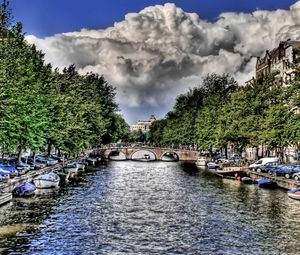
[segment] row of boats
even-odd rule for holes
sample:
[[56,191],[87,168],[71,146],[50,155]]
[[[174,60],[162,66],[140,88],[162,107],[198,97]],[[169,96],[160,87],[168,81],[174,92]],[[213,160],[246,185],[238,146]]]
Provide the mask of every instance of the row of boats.
[[79,173],[84,171],[85,169],[85,163],[81,162],[77,161],[79,162],[75,162],[67,164],[66,167],[54,172],[51,172],[39,175],[34,178],[32,182],[27,181],[17,186],[12,192],[13,196],[20,197],[25,197],[33,195],[35,193],[36,189],[45,189],[56,188],[62,183],[67,183],[69,182],[76,177]]
[[[274,180],[270,179],[265,179],[255,180],[251,178],[245,173],[246,167],[229,166],[223,167],[220,165],[214,162],[208,162],[207,158],[205,157],[199,157],[196,163],[197,167],[200,168],[206,167],[207,169],[211,170],[217,175],[223,178],[226,178],[238,180],[246,184],[258,184],[258,187],[261,188],[270,189],[274,189],[278,187],[277,183]],[[300,188],[297,188],[289,190],[287,192],[288,197],[292,198],[293,199],[300,200]]]

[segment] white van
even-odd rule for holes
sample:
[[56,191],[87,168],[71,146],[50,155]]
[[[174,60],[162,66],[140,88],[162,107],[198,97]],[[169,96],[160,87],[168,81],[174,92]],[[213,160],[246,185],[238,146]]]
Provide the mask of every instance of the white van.
[[262,158],[257,161],[254,163],[250,165],[249,164],[249,169],[251,170],[255,170],[264,165],[268,163],[276,163],[280,160],[278,158],[274,157],[268,157],[266,158]]

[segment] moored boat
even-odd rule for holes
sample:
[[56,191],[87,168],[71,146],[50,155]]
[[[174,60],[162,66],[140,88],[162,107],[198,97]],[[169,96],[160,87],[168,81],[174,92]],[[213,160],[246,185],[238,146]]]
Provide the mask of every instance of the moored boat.
[[209,169],[218,169],[221,167],[219,165],[213,162],[211,162],[207,163],[208,170]]
[[59,186],[60,178],[58,175],[52,172],[49,173],[37,176],[38,177],[34,178],[34,184],[35,184],[37,188],[52,188],[57,187]]
[[102,158],[96,157],[88,156],[90,157],[86,158],[87,163],[90,165],[95,166],[101,159]]
[[65,167],[65,171],[68,173],[73,173],[75,175],[79,174],[78,173],[78,165],[75,163],[70,163]]
[[139,158],[135,158],[131,160],[138,161],[148,162],[151,161],[155,161],[155,159],[151,158],[149,154],[144,154],[143,157]]
[[12,193],[1,193],[0,191],[0,206],[1,206],[11,201],[12,199]]
[[295,188],[297,189],[288,190],[287,194],[289,195],[287,196],[293,199],[300,200],[300,188]]
[[199,156],[196,162],[196,166],[199,167],[206,166],[208,162],[208,161],[207,157],[203,156]]
[[76,162],[78,169],[79,170],[83,171],[84,173],[85,169],[85,163],[84,163],[80,161]]
[[25,182],[15,188],[12,192],[13,196],[20,197],[27,197],[33,195],[36,189],[36,187],[33,183],[29,182]]
[[241,181],[246,184],[253,184],[258,183],[256,181],[247,176],[245,176],[241,178]]
[[224,168],[216,169],[216,173],[225,177],[231,176],[229,177],[235,177],[235,178],[241,175],[241,172],[243,172],[243,169],[240,167],[222,167]]
[[258,186],[261,188],[269,189],[273,189],[277,187],[276,181],[275,183],[273,180],[269,179],[263,179],[258,181]]

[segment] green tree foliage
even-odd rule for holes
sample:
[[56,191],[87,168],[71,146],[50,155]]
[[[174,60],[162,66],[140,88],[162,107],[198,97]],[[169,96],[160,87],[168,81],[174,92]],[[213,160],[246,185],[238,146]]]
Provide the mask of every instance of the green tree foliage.
[[0,4],[0,112],[0,145],[3,152],[18,152],[20,157],[23,151],[29,148],[35,152],[44,151],[45,145],[48,144],[48,152],[55,147],[69,154],[77,154],[87,148],[102,143],[105,135],[110,137],[114,141],[128,135],[127,126],[121,116],[115,114],[117,107],[115,100],[115,88],[108,84],[103,77],[92,73],[81,75],[77,72],[76,67],[72,65],[62,70],[52,70],[52,66],[44,64],[44,56],[42,52],[38,51],[34,45],[29,45],[24,39],[21,22],[13,25],[10,11],[7,0]]
[[129,141],[130,137],[130,131],[129,126],[122,117],[122,116],[116,113],[114,113],[112,117],[112,121],[109,127],[110,132],[106,132],[103,137],[102,137],[105,143],[110,143],[125,142]]
[[235,81],[228,75],[223,75],[211,74],[205,77],[201,86],[192,90],[185,94],[178,97],[175,105],[172,111],[167,114],[166,118],[153,124],[150,131],[150,141],[163,144],[190,144],[197,143],[200,148],[204,150],[210,150],[213,148],[226,148],[229,143],[234,146],[236,152],[239,153],[243,152],[247,146],[256,147],[263,145],[270,150],[275,149],[280,153],[289,145],[296,145],[300,149],[300,119],[299,114],[294,114],[300,111],[300,76],[298,74],[293,82],[288,86],[277,85],[276,80],[276,72],[272,75],[249,85],[239,87]]

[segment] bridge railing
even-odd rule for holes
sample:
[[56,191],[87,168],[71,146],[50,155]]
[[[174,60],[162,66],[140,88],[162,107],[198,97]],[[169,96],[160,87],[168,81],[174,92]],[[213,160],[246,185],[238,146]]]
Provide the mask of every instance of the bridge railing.
[[148,144],[132,143],[124,143],[126,144],[120,143],[122,144],[110,144],[101,146],[102,149],[109,149],[128,148],[138,148],[156,148],[174,150],[184,150],[195,151],[199,151],[199,149],[197,145],[176,145],[164,146],[160,146],[152,144]]

